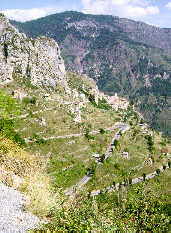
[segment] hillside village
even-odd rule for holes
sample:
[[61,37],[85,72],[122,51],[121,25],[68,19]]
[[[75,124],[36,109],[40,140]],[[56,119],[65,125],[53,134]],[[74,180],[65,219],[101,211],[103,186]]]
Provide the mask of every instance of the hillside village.
[[[141,226],[143,232],[153,232],[160,223],[161,232],[169,229],[169,216],[166,206],[170,204],[169,194],[171,155],[171,144],[168,138],[150,127],[136,110],[133,103],[118,95],[109,96],[101,92],[94,81],[89,78],[66,71],[59,47],[53,39],[42,37],[33,40],[18,32],[1,13],[0,16],[0,134],[0,206],[3,211],[3,218],[0,217],[0,232],[24,232],[35,229],[34,232],[40,232],[40,228],[45,232],[107,232],[111,231],[132,232],[139,232]],[[150,213],[153,203],[157,208]],[[143,220],[138,218],[141,212]]]

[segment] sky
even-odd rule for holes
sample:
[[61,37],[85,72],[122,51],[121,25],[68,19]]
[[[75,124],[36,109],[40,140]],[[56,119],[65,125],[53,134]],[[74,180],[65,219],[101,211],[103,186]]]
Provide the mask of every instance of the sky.
[[158,26],[160,27],[171,28],[171,0],[0,0],[0,12],[3,12],[8,18],[23,22],[42,17],[52,14],[65,11],[72,10],[92,14],[101,14],[119,16],[119,17],[132,19],[138,21],[142,21],[152,25]]

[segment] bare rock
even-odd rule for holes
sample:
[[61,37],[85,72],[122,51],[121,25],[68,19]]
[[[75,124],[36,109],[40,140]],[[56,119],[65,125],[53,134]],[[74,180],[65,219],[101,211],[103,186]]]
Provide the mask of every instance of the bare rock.
[[56,88],[56,86],[60,83],[67,87],[67,82],[65,69],[64,62],[60,54],[60,50],[55,40],[48,38],[43,36],[35,40],[27,38],[25,34],[19,33],[19,31],[13,27],[5,17],[1,13],[0,18],[0,80],[0,84],[2,85],[12,81],[15,77],[24,78],[28,78],[33,85],[39,86],[43,85],[43,86]]

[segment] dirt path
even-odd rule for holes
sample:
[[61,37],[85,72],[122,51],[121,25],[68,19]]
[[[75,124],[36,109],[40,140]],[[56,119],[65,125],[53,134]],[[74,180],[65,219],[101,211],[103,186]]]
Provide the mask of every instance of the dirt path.
[[[59,136],[45,137],[41,137],[42,139],[46,141],[50,140],[61,139],[76,137],[79,137],[84,135],[84,133],[79,133],[77,134],[72,134]],[[114,124],[116,125],[103,129],[106,131],[111,131],[120,127],[119,125],[121,124],[121,125],[124,123],[119,123],[121,122]],[[98,130],[94,130],[96,131],[91,131],[89,134],[93,135],[98,134],[101,132]],[[28,143],[33,141],[29,139],[31,138],[24,138],[25,142]]]

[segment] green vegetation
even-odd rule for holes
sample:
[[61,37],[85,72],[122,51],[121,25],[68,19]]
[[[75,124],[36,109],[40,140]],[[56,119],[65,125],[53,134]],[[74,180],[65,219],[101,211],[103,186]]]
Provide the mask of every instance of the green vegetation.
[[0,112],[1,116],[0,121],[0,132],[9,139],[10,139],[16,142],[21,146],[24,146],[25,144],[24,140],[21,137],[15,130],[14,124],[14,120],[12,119],[10,119],[10,117],[15,115],[19,115],[21,110],[21,106],[13,98],[1,91],[0,92]]
[[13,120],[2,118],[0,120],[0,131],[3,135],[19,144],[20,146],[24,146],[25,144],[24,138],[23,140],[20,135],[16,132],[15,133],[14,124]]
[[102,194],[94,198],[87,198],[82,192],[82,196],[79,195],[74,201],[70,202],[63,207],[58,212],[54,209],[51,213],[53,223],[47,225],[44,229],[45,231],[48,229],[55,232],[55,230],[69,232],[74,231],[78,232],[95,231],[100,231],[107,232],[111,231],[116,232],[138,232],[142,231],[147,232],[149,231],[154,232],[168,232],[169,228],[169,220],[170,222],[169,212],[170,204],[167,204],[167,199],[161,193],[161,188],[155,183],[156,186],[152,190],[149,183],[144,183],[140,185],[133,186],[128,190],[125,201],[125,209],[123,209],[123,203],[122,196],[123,194],[119,193],[120,199],[115,193],[109,194]]
[[[24,83],[16,79],[11,83],[2,87],[0,98],[0,109],[1,113],[0,130],[4,137],[12,139],[25,149],[25,153],[15,144],[8,139],[6,140],[21,156],[18,163],[18,157],[14,160],[10,148],[1,140],[0,147],[0,160],[8,170],[16,171],[18,165],[20,169],[18,174],[23,176],[24,180],[20,187],[31,199],[31,205],[27,208],[50,223],[43,228],[45,232],[52,231],[75,232],[98,231],[107,232],[111,231],[130,232],[150,231],[167,232],[170,219],[168,209],[170,205],[169,194],[169,175],[170,169],[166,169],[168,163],[170,167],[170,156],[171,148],[167,137],[160,137],[156,132],[152,137],[148,134],[143,134],[137,113],[133,109],[133,103],[129,106],[127,111],[120,110],[116,112],[110,108],[103,108],[106,103],[102,99],[102,108],[90,101],[85,103],[85,107],[81,110],[82,122],[78,124],[74,122],[74,118],[67,103],[76,101],[71,95],[67,95],[60,86],[55,92],[49,90],[47,95],[47,90],[34,88],[28,83]],[[114,141],[115,148],[109,158],[105,160],[105,154],[118,130],[107,130],[122,119],[131,126],[129,130],[120,134],[120,138]],[[78,76],[70,74],[70,85],[80,93],[82,85],[86,85],[87,91],[92,87]],[[90,193],[95,190],[100,190],[120,182],[120,191],[110,193],[102,193],[95,198],[90,197]],[[75,196],[73,200],[63,195],[63,192],[75,185]],[[19,101],[10,95],[21,88],[26,97]],[[77,185],[86,174],[92,177],[80,190]],[[144,184],[131,185],[132,179],[139,176],[144,176]],[[147,181],[146,176],[155,170],[158,175],[153,181]],[[121,183],[125,180],[130,182],[125,194]],[[152,161],[152,167],[145,163],[150,157]],[[122,156],[124,151],[128,152],[128,160]],[[161,166],[165,169],[164,174],[159,171]],[[80,85],[76,86],[76,79],[80,80]],[[15,167],[10,166],[14,161]],[[28,171],[25,164],[29,164]],[[99,158],[92,157],[98,154]],[[7,163],[10,157],[11,164]],[[4,153],[7,159],[4,161]],[[163,178],[166,172],[166,180]],[[31,158],[30,154],[36,155]],[[9,178],[7,184],[11,183]],[[24,169],[22,174],[22,165]],[[160,223],[162,216],[162,225]]]

